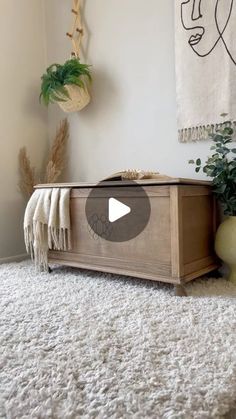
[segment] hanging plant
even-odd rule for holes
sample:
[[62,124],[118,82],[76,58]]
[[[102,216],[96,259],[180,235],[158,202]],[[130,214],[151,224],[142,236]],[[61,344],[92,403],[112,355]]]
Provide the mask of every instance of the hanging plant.
[[42,77],[41,91],[40,98],[45,104],[47,106],[51,103],[57,102],[65,112],[69,112],[78,111],[82,109],[90,102],[90,98],[87,87],[87,81],[91,81],[90,67],[89,65],[80,63],[79,58],[73,58],[67,61],[66,61],[64,65],[56,64],[51,65],[46,71],[46,72]]
[[74,16],[73,25],[71,31],[66,34],[72,43],[72,58],[66,61],[63,65],[59,64],[53,64],[47,68],[46,72],[42,77],[41,91],[40,98],[45,104],[47,106],[51,103],[58,103],[61,108],[66,112],[72,112],[79,111],[89,104],[90,100],[90,96],[88,90],[88,82],[92,79],[89,65],[80,62],[80,57],[81,43],[84,32],[81,21],[80,4],[80,0],[73,0],[73,5],[72,12]]

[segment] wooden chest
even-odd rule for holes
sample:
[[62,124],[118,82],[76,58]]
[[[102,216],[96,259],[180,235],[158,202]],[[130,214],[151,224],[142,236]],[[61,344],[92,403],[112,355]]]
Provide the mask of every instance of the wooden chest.
[[[181,285],[196,278],[216,269],[218,265],[214,252],[214,236],[216,228],[216,212],[214,200],[209,182],[186,179],[173,179],[167,182],[152,180],[136,182],[143,187],[149,197],[151,208],[151,214],[148,224],[141,234],[131,240],[120,243],[108,241],[100,237],[94,237],[90,234],[85,212],[86,200],[90,192],[96,185],[83,183],[75,184],[41,185],[37,187],[71,187],[71,192],[70,206],[72,229],[72,250],[68,252],[49,251],[49,262],[100,271],[108,272],[170,283],[177,285]],[[130,186],[128,182],[108,182],[102,184],[111,191],[111,197],[114,189],[119,188],[123,196],[127,195],[134,186]]]

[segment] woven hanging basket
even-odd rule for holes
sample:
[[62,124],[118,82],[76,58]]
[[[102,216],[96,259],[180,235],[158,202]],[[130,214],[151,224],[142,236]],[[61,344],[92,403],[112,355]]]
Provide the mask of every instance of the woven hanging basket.
[[87,106],[90,101],[90,96],[86,84],[84,88],[82,88],[76,85],[66,85],[65,87],[69,93],[70,99],[64,102],[58,102],[59,105],[64,112],[76,112],[81,110],[85,107]]

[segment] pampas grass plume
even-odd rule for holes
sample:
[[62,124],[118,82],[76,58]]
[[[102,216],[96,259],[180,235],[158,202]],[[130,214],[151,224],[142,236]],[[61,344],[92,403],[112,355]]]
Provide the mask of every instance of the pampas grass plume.
[[31,167],[30,159],[29,158],[25,147],[24,147],[20,149],[19,154],[19,165],[20,175],[19,188],[23,195],[27,196],[25,197],[30,197],[33,192],[36,181],[35,168]]
[[[45,173],[41,178],[46,183],[54,183],[58,178],[61,174],[64,168],[65,164],[66,146],[68,141],[69,135],[69,125],[67,119],[64,119],[61,123],[59,128],[56,133],[49,155]],[[20,149],[18,158],[19,160],[19,166],[20,176],[19,187],[22,194],[28,198],[31,196],[34,190],[34,186],[39,183],[39,179],[36,175],[35,168],[32,167],[25,147]]]

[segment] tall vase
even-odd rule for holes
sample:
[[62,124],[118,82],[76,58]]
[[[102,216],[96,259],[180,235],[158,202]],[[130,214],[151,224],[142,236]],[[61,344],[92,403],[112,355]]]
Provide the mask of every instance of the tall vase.
[[228,279],[232,282],[236,284],[236,216],[230,216],[220,225],[216,234],[215,245],[215,250],[220,259],[221,259],[229,266],[230,272]]

